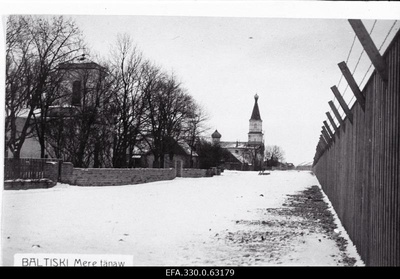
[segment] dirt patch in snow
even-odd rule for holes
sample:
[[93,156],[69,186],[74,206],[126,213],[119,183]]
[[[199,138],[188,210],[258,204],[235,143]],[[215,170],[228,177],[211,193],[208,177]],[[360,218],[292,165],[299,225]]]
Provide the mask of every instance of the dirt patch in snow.
[[332,252],[331,256],[335,265],[352,266],[356,263],[356,259],[348,256],[346,251],[347,245],[347,240],[341,236],[334,221],[334,217],[327,204],[324,200],[323,194],[318,186],[312,186],[297,194],[287,195],[285,202],[280,208],[257,208],[259,219],[255,220],[235,220],[237,230],[221,232],[214,235],[216,241],[225,244],[220,246],[230,250],[231,259],[221,262],[224,264],[247,265],[266,265],[295,264],[303,261],[296,258],[302,255],[299,251],[299,247],[306,246],[315,241],[316,249],[318,249],[318,244],[322,242],[333,241],[338,249],[339,253]]

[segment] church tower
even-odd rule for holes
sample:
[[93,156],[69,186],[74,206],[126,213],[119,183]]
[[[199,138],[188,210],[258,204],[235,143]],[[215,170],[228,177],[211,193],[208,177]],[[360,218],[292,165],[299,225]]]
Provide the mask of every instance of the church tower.
[[251,117],[249,121],[249,125],[248,142],[249,145],[262,145],[263,143],[262,122],[260,115],[258,104],[258,97],[257,93],[254,97],[255,101]]
[[212,137],[212,142],[215,146],[216,145],[220,143],[220,140],[222,136],[216,129],[215,132],[211,135]]

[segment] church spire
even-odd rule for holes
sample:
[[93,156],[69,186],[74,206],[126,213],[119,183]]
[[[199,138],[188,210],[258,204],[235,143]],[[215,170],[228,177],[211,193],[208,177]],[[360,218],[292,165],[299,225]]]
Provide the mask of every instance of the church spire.
[[251,118],[249,121],[249,127],[248,140],[249,144],[261,144],[263,141],[262,122],[258,105],[258,97],[257,93],[254,97],[255,101],[252,113]]
[[259,98],[257,94],[256,93],[254,97],[255,101],[252,113],[250,120],[261,120],[258,104],[258,98]]

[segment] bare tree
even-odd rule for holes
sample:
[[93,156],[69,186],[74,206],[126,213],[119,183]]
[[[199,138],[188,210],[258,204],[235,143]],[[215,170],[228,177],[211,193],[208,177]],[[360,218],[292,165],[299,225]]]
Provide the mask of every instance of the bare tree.
[[105,119],[106,115],[104,105],[104,100],[109,99],[108,95],[109,93],[108,86],[104,86],[106,70],[98,66],[94,69],[86,69],[82,70],[80,75],[82,84],[81,97],[81,103],[76,114],[75,119],[77,142],[77,148],[70,153],[75,155],[72,161],[75,166],[80,167],[88,167],[93,159],[95,167],[99,167],[99,147],[100,141],[98,140],[107,136],[102,134],[101,126],[106,125]]
[[153,65],[148,60],[143,65],[143,78],[140,87],[143,93],[146,104],[146,114],[144,128],[140,132],[142,139],[146,142],[154,156],[154,160],[153,167],[159,167],[159,160],[162,152],[163,134],[163,126],[159,123],[161,122],[158,110],[159,96],[162,89],[162,81],[166,77],[161,73],[160,69]]
[[196,143],[197,147],[197,152],[199,156],[200,163],[199,167],[203,169],[208,169],[212,167],[218,167],[226,160],[230,160],[228,159],[232,156],[231,154],[228,150],[223,148],[218,144],[214,144],[203,139],[201,139]]
[[146,127],[143,133],[146,140],[154,156],[154,162],[153,167],[164,167],[164,155],[168,153],[171,161],[174,155],[174,150],[177,144],[185,139],[184,129],[187,121],[193,118],[194,114],[194,100],[181,86],[174,76],[169,76],[163,73],[157,68],[149,64],[146,65],[147,73],[143,88],[145,95],[147,107]]
[[[41,120],[34,123],[41,125],[40,129],[39,142],[41,146],[41,155],[44,156],[45,114],[44,108],[50,106],[55,99],[54,95],[60,79],[56,77],[57,68],[60,63],[72,60],[83,47],[80,31],[72,20],[66,20],[63,16],[49,18],[37,16],[11,16],[7,19],[6,60],[6,132],[6,145],[16,158],[20,158],[20,152],[25,139],[33,132],[33,120],[36,116],[36,113],[40,113]],[[25,121],[17,131],[16,117],[23,114]]]
[[[21,17],[15,17],[11,16],[7,18],[6,41],[6,118],[5,147],[14,154],[19,146],[19,137],[17,129],[17,116],[26,113],[23,109],[26,105],[29,97],[29,81],[30,83],[32,73],[28,61],[32,58],[29,52],[32,44],[32,39],[29,35],[26,23]],[[27,128],[25,133],[28,133]]]
[[[112,56],[110,64],[110,68],[113,79],[113,100],[112,100],[114,112],[112,117],[114,122],[113,163],[113,167],[125,167],[133,165],[132,157],[134,148],[143,125],[146,106],[141,85],[143,81],[143,74],[145,71],[142,55],[134,44],[129,36],[125,35],[119,35],[117,39],[117,43],[115,47],[111,52]],[[129,158],[126,157],[129,153]]]
[[190,167],[193,167],[193,153],[196,149],[197,144],[200,138],[208,129],[205,125],[205,123],[208,119],[208,115],[206,114],[204,109],[195,102],[193,102],[193,107],[191,108],[192,114],[188,116],[184,124],[184,141],[189,145],[190,149]]
[[285,159],[284,156],[284,152],[282,148],[276,145],[270,145],[265,147],[265,161],[271,166],[275,166],[280,163]]
[[109,116],[111,111],[110,101],[112,92],[110,89],[113,80],[109,78],[107,66],[104,64],[100,65],[89,60],[81,58],[80,60],[73,63],[64,63],[59,67],[59,71],[62,72],[63,80],[62,82],[63,98],[59,99],[51,109],[48,115],[47,128],[46,132],[47,144],[51,147],[49,153],[54,152],[55,156],[71,162],[78,167],[87,167],[91,166],[95,167],[110,166],[107,160],[110,158],[112,136],[111,131],[112,124],[109,120]]
[[63,97],[64,92],[66,91],[62,83],[63,78],[63,74],[59,71],[55,71],[49,74],[48,83],[45,91],[38,100],[37,109],[36,108],[37,113],[33,113],[31,122],[33,134],[37,139],[40,145],[40,157],[43,158],[45,157],[46,153],[49,153],[46,146],[48,130],[49,128],[50,115],[52,107],[59,99]]

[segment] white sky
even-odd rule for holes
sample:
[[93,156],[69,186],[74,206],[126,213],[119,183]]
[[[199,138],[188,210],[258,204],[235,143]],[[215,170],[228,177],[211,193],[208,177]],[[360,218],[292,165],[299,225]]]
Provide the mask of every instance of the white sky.
[[[333,97],[330,87],[338,84],[341,74],[337,64],[346,59],[355,36],[345,17],[352,17],[351,9],[355,10],[354,17],[388,19],[377,21],[372,34],[375,44],[379,47],[400,12],[398,3],[371,4],[365,3],[355,9],[350,6],[329,6],[334,3],[322,2],[286,2],[280,5],[265,3],[240,5],[239,1],[223,1],[216,4],[206,3],[201,7],[201,1],[179,1],[174,4],[164,1],[154,1],[150,4],[125,5],[124,1],[114,5],[103,3],[93,5],[93,1],[83,1],[42,9],[25,6],[9,13],[40,13],[72,15],[84,33],[91,50],[103,57],[109,57],[109,48],[115,41],[118,33],[128,33],[146,57],[168,72],[176,75],[194,98],[202,105],[209,116],[209,136],[216,128],[221,133],[223,141],[247,140],[248,126],[256,92],[260,96],[259,103],[266,145],[280,145],[285,152],[286,160],[295,164],[312,161],[326,112],[330,110],[328,103]],[[360,81],[370,63],[365,54],[355,74],[356,80]],[[357,40],[348,64],[353,70],[361,52],[361,48]],[[400,26],[397,22],[381,51],[383,51]],[[363,20],[368,30],[372,27],[374,20]],[[342,79],[338,90],[345,91],[346,82]],[[353,96],[349,89],[345,98]],[[78,10],[75,5],[81,5]]]

